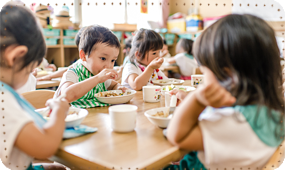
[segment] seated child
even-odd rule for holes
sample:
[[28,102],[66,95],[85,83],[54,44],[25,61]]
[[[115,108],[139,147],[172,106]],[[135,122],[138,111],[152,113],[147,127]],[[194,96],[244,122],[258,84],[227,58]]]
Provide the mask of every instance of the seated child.
[[[65,72],[66,72],[68,68],[64,69],[63,69],[55,72],[48,75],[37,78],[37,81],[52,80],[50,79],[62,77]],[[75,38],[75,42],[77,47],[79,47],[79,45],[81,34],[86,27],[82,27],[78,32]],[[120,80],[122,76],[122,66],[118,69],[117,73],[118,71],[118,78],[117,76],[116,81]],[[73,64],[68,67],[70,68],[74,67],[73,66]],[[81,60],[80,58],[79,60]]]
[[60,84],[54,97],[61,95],[60,94],[65,92],[67,101],[71,103],[72,106],[83,108],[88,108],[100,106],[107,106],[110,104],[101,103],[93,96],[97,93],[109,90],[115,90],[119,89],[124,91],[126,89],[114,80],[118,77],[118,73],[113,69],[114,65],[119,53],[120,44],[116,36],[108,29],[104,27],[97,25],[93,25],[85,28],[81,35],[79,46],[79,53],[80,59],[75,63],[64,73]]
[[1,93],[0,97],[1,103],[1,127],[0,158],[4,165],[8,168],[14,170],[33,170],[42,167],[41,169],[53,169],[64,170],[65,168],[60,165],[50,164],[35,166],[32,162],[34,158],[42,159],[46,159],[55,154],[62,140],[63,134],[65,127],[65,120],[69,107],[68,103],[65,99],[59,100],[50,100],[46,103],[52,110],[50,118],[48,122],[44,124],[35,115],[34,108],[16,92],[27,82],[31,73],[41,62],[46,53],[46,47],[44,37],[35,17],[29,9],[18,4],[9,3],[2,7],[0,14],[0,44],[1,48],[0,63],[0,89]]
[[136,33],[133,39],[132,43],[132,47],[129,56],[130,58],[125,65],[123,70],[122,79],[122,85],[129,88],[136,90],[141,90],[143,86],[148,85],[146,84],[151,84],[153,80],[166,79],[168,78],[159,69],[163,62],[163,58],[160,57],[160,51],[163,46],[163,42],[161,36],[153,30],[141,29]]
[[193,53],[204,74],[204,83],[195,91],[188,94],[182,91],[170,92],[183,100],[175,112],[167,130],[167,138],[172,144],[190,152],[181,160],[179,165],[172,165],[164,169],[200,169],[204,170],[209,169],[262,169],[269,160],[284,139],[284,102],[282,93],[281,78],[280,54],[275,37],[274,30],[263,20],[255,16],[249,15],[228,15],[207,28],[197,39],[194,44]]
[[197,68],[197,65],[195,60],[193,57],[192,53],[192,49],[193,41],[188,39],[185,39],[181,38],[177,44],[176,46],[176,50],[177,56],[176,54],[173,58],[167,59],[167,62],[170,64],[174,64],[176,63],[179,67],[181,74],[181,79],[187,80],[191,80],[191,75],[193,74],[194,68]]

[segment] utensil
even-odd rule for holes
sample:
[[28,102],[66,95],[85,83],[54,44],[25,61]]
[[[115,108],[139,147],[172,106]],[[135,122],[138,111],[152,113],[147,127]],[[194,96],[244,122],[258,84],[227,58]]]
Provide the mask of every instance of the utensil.
[[170,104],[169,115],[174,113],[176,106],[177,102],[177,98],[176,95],[172,95],[170,100]]
[[[51,111],[51,110],[50,106],[47,106],[43,112],[42,111],[42,115],[45,117],[48,117],[50,115]],[[66,97],[66,94],[62,94],[55,100],[60,100]]]

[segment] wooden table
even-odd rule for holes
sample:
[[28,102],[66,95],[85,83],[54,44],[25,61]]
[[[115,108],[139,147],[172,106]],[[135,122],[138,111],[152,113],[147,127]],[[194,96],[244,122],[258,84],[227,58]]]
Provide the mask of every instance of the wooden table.
[[59,86],[60,82],[60,80],[52,80],[48,81],[38,81],[37,80],[36,89],[45,88]]
[[[118,169],[123,170],[152,169],[152,168],[157,169],[163,167],[172,161],[175,161],[182,157],[186,152],[180,150],[176,147],[170,144],[164,136],[163,137],[162,129],[154,125],[144,116],[144,112],[150,109],[164,106],[164,99],[156,103],[144,103],[143,100],[142,91],[138,91],[134,97],[129,103],[138,106],[138,110],[137,121],[135,131],[128,133],[119,133],[113,132],[110,126],[110,120],[108,112],[108,107],[100,107],[89,109],[88,108],[89,114],[81,124],[99,128],[97,132],[72,139],[64,140],[61,145],[56,155],[52,159],[52,160],[63,163],[73,169]],[[186,86],[190,82],[185,82]]]

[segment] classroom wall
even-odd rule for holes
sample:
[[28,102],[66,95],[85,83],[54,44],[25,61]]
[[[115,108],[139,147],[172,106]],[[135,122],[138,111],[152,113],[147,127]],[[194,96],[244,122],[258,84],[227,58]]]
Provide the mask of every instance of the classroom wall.
[[194,7],[198,6],[199,12],[201,16],[205,18],[206,17],[220,16],[230,14],[232,11],[232,0],[170,0],[170,5],[169,3],[170,9],[170,13],[182,12],[183,13],[188,14],[188,11],[190,7]]

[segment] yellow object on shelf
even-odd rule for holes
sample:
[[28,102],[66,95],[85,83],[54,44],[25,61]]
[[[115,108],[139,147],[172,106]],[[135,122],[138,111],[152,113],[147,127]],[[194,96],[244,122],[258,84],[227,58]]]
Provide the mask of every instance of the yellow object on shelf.
[[175,19],[173,20],[168,20],[167,23],[167,28],[169,31],[170,32],[174,33],[185,32],[186,30],[186,26],[185,19]]
[[198,14],[198,10],[199,9],[195,8],[193,13],[190,15],[186,17],[186,30],[191,32],[195,32],[199,30],[203,30],[203,18]]

